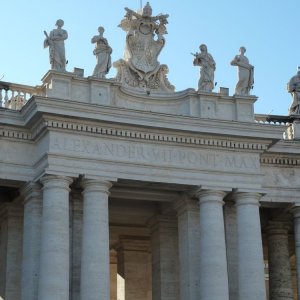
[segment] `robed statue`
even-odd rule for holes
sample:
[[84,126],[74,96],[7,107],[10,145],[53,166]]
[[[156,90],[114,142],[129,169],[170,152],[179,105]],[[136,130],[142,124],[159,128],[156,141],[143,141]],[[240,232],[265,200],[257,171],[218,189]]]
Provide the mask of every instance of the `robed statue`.
[[292,101],[291,105],[289,109],[289,114],[295,114],[300,115],[300,67],[298,67],[298,71],[296,75],[291,78],[287,86],[288,92],[291,93],[292,97]]
[[44,48],[49,47],[49,55],[51,67],[52,70],[61,71],[65,71],[66,69],[66,65],[65,48],[64,41],[68,38],[68,34],[66,30],[62,29],[64,22],[63,20],[59,19],[56,23],[57,28],[52,30],[49,35],[48,35],[46,31],[44,31],[46,38],[44,41]]
[[211,92],[212,92],[213,89],[215,85],[214,80],[214,73],[216,69],[216,64],[211,54],[209,54],[207,50],[207,45],[203,44],[199,46],[200,52],[201,53],[197,53],[193,54],[194,53],[191,54],[195,56],[193,63],[196,66],[200,66],[200,78],[198,84],[198,91]]
[[243,54],[247,51],[245,47],[240,47],[240,54],[235,56],[233,60],[231,61],[231,65],[236,66],[237,66],[238,70],[238,81],[236,85],[235,92],[236,95],[241,95],[245,96],[249,95],[254,83],[254,66],[250,64],[248,58]]
[[96,65],[93,72],[93,76],[100,78],[105,78],[105,76],[109,71],[111,67],[111,57],[112,49],[109,45],[107,39],[103,37],[104,29],[101,25],[98,29],[99,35],[94,36],[91,40],[92,43],[95,43],[95,48],[93,52],[96,57],[97,61]]

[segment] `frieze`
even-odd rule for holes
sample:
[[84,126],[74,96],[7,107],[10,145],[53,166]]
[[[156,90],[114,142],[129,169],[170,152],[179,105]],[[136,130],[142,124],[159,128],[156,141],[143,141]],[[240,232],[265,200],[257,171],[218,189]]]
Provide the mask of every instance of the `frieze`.
[[65,155],[64,154],[76,156],[87,157],[93,159],[98,159],[120,161],[124,162],[163,165],[173,167],[182,167],[213,170],[236,171],[247,171],[251,173],[257,173],[260,167],[258,154],[240,153],[233,153],[222,151],[215,151],[203,149],[182,148],[169,146],[163,146],[159,144],[137,143],[130,141],[116,141],[105,139],[106,140],[84,137],[69,137],[57,135],[51,138],[50,149],[50,153]]
[[[48,120],[42,122],[31,131],[32,132],[15,130],[10,128],[5,128],[0,131],[0,136],[10,138],[28,140],[33,140],[39,136],[39,134],[47,128],[56,128],[71,131],[86,132],[96,134],[96,135],[107,136],[125,137],[130,139],[143,140],[156,141],[180,144],[201,145],[211,147],[235,149],[261,151],[267,150],[267,145],[253,142],[247,142],[215,138],[209,138],[172,134],[140,131],[133,129],[123,129],[111,127],[97,126],[79,123],[74,123],[55,120]],[[264,158],[263,163],[268,163],[270,160]],[[297,162],[300,162],[298,158]]]

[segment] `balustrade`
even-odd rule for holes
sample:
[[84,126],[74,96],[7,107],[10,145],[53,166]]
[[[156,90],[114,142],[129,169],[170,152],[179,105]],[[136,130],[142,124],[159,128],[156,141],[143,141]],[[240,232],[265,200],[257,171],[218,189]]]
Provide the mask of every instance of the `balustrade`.
[[255,114],[255,122],[260,124],[277,125],[288,126],[293,120],[291,116],[270,115],[261,114]]
[[20,110],[27,102],[30,98],[34,95],[40,94],[40,89],[39,87],[35,87],[17,84],[5,82],[0,82],[0,107],[16,110]]

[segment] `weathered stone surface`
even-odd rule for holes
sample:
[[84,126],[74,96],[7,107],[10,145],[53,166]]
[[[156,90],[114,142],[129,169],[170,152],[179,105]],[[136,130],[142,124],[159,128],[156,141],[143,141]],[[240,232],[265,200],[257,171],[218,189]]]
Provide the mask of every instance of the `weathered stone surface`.
[[269,274],[269,283],[270,299],[278,300],[289,299],[294,299],[292,287],[291,270],[289,253],[288,236],[288,232],[289,228],[288,224],[284,224],[283,222],[273,222],[275,221],[269,223],[269,226],[267,227],[268,241],[268,252]]
[[49,300],[55,298],[63,300],[69,300],[69,265],[70,261],[69,212],[69,186],[73,180],[68,177],[49,175],[42,178],[43,190],[43,205],[42,220],[41,235],[40,258],[39,283],[38,290],[38,299]]
[[106,300],[110,300],[109,267],[110,260],[109,257],[109,235],[108,212],[108,201],[109,189],[112,185],[109,181],[88,179],[83,180],[83,193],[84,199],[83,216],[82,239],[81,275],[81,286],[80,290],[81,294],[81,299],[92,300],[101,299]]
[[[245,300],[262,299],[260,300],[266,299],[266,294],[264,272],[264,266],[262,246],[261,228],[259,210],[259,201],[260,195],[248,193],[237,193],[235,197],[236,201],[237,211],[238,254],[239,298]],[[249,281],[251,281],[251,285],[249,285]]]

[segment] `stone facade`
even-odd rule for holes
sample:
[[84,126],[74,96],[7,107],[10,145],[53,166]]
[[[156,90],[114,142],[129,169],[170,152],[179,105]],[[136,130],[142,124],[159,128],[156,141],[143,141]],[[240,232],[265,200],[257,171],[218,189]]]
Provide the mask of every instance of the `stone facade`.
[[234,95],[190,90],[162,95],[128,90],[114,80],[91,77],[83,78],[67,72],[48,71],[33,97],[19,110],[0,108],[0,214],[0,296],[6,300],[45,300],[49,299],[70,300],[141,300],[208,300],[266,299],[266,283],[269,288],[270,299],[297,299],[297,289],[300,285],[295,274],[300,271],[299,197],[300,159],[297,121],[283,124],[272,124],[255,115],[253,107],[256,97]]

